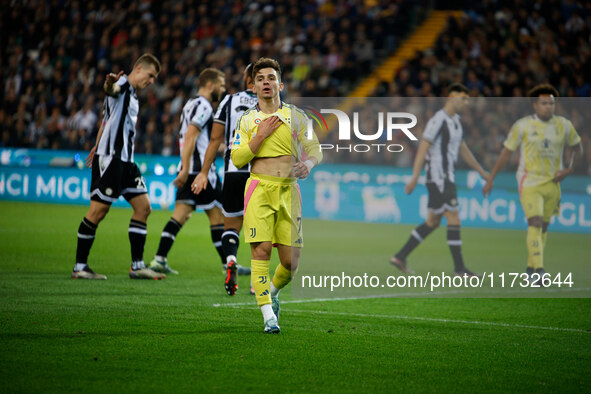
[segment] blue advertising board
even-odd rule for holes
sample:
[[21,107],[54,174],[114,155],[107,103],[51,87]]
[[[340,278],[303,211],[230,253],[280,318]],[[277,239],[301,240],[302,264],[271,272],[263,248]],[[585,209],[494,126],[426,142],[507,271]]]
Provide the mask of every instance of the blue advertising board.
[[[333,220],[418,224],[427,217],[427,189],[421,182],[410,196],[405,194],[404,186],[413,171],[409,168],[357,165],[323,164],[314,170],[309,178],[300,182],[304,205],[303,217]],[[0,150],[0,200],[7,200],[72,204],[89,204],[91,170],[82,166],[84,153],[42,151],[46,158],[41,160],[39,150],[35,160],[28,160],[28,164],[16,163],[10,160],[10,150]],[[456,176],[460,214],[463,226],[509,229],[522,229],[526,227],[526,221],[520,204],[515,175],[511,173],[500,174],[495,181],[495,187],[490,197],[484,198],[481,192],[483,181],[475,171],[458,170]],[[563,181],[560,214],[552,219],[551,231],[591,233],[591,177],[572,176]],[[154,209],[167,209],[174,204],[175,189],[172,183],[178,158],[172,157],[137,155],[136,159],[146,180],[150,200]],[[72,158],[71,164],[66,160],[58,160],[58,167],[49,164],[56,165],[55,157]],[[126,201],[120,198],[113,206],[126,206]],[[19,152],[19,160],[26,156]],[[218,170],[222,161],[218,158]]]

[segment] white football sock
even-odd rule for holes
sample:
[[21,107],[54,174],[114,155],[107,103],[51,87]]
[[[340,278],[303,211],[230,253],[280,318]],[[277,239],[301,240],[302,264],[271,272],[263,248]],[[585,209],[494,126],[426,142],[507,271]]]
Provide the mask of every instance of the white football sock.
[[270,290],[271,297],[277,297],[281,289],[277,289],[271,281],[271,292]]
[[267,322],[269,319],[274,318],[276,319],[276,317],[272,309],[272,308],[271,304],[265,304],[260,307],[263,314],[264,322]]

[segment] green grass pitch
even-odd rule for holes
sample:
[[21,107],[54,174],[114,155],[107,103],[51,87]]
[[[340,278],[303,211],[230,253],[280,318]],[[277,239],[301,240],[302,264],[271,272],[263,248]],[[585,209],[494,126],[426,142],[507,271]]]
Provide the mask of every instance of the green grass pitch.
[[[294,299],[296,288],[282,291],[281,335],[264,335],[261,314],[248,292],[249,278],[240,277],[238,295],[229,298],[224,292],[221,265],[211,242],[205,214],[196,214],[181,231],[169,257],[170,265],[181,273],[161,281],[132,281],[128,277],[130,251],[126,230],[132,210],[113,208],[98,230],[89,261],[93,269],[108,276],[108,281],[70,280],[73,263],[77,228],[88,207],[0,202],[0,372],[3,392],[67,393],[72,392],[370,392],[590,392],[591,386],[591,301],[587,298],[453,298],[403,297],[342,300]],[[411,226],[341,223],[305,220],[304,261],[327,262],[327,269],[355,270],[363,260],[372,272],[398,274],[386,264],[389,256],[407,239]],[[525,259],[524,232],[474,229],[463,230],[464,252],[468,267],[481,272],[493,268],[522,272]],[[546,255],[547,269],[566,263],[586,287],[590,268],[572,262],[588,262],[588,235],[550,234]],[[420,274],[432,270],[449,270],[452,263],[440,229],[411,256],[412,265]],[[149,262],[157,247],[160,233],[171,211],[155,211],[149,218],[145,258]],[[242,243],[239,259],[248,265],[249,252]]]

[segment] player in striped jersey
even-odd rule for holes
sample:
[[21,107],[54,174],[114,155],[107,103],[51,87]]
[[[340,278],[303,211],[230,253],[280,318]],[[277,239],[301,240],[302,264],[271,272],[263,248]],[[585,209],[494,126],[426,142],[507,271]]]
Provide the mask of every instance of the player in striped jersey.
[[238,119],[248,109],[256,105],[258,100],[256,95],[252,90],[252,63],[245,68],[243,75],[244,90],[235,94],[226,96],[219,106],[215,115],[210,142],[205,155],[204,163],[192,186],[194,194],[198,194],[207,188],[207,174],[221,143],[225,142],[226,148],[224,156],[224,178],[222,194],[222,210],[224,217],[224,232],[222,236],[222,248],[227,266],[225,286],[228,295],[234,295],[237,288],[236,275],[250,275],[250,269],[237,264],[237,253],[239,245],[239,234],[242,228],[244,207],[244,191],[246,182],[250,174],[250,163],[241,168],[235,166],[230,157],[231,147]]
[[405,187],[406,194],[411,194],[417,184],[424,162],[427,164],[426,172],[427,176],[426,183],[429,197],[428,204],[428,216],[425,222],[412,231],[410,238],[398,253],[391,258],[390,263],[404,272],[412,272],[407,266],[406,258],[429,234],[438,227],[444,215],[448,226],[447,233],[447,242],[453,258],[455,275],[474,276],[472,272],[465,267],[461,249],[462,242],[460,236],[460,221],[455,183],[455,164],[459,154],[470,167],[479,172],[482,177],[486,179],[488,174],[477,161],[466,144],[463,140],[463,130],[459,115],[468,105],[468,89],[462,84],[453,84],[448,88],[449,96],[444,107],[435,114],[427,123],[415,158],[412,177]]
[[191,186],[196,176],[201,170],[206,150],[209,144],[213,118],[213,109],[211,103],[220,99],[225,91],[225,75],[220,70],[209,68],[202,71],[199,76],[199,88],[197,97],[188,100],[183,109],[181,117],[181,129],[179,134],[180,140],[181,159],[179,163],[177,178],[173,181],[177,189],[175,208],[172,216],[162,231],[159,246],[155,256],[150,265],[151,269],[157,272],[179,274],[167,264],[167,256],[179,231],[189,218],[195,209],[203,209],[207,214],[210,224],[210,230],[213,243],[224,264],[221,243],[221,238],[223,231],[223,216],[220,209],[221,184],[214,165],[207,172],[208,189],[199,195],[195,195],[191,190]]
[[[536,283],[545,272],[543,265],[543,251],[546,243],[548,226],[552,216],[558,213],[561,195],[560,182],[573,172],[576,160],[582,156],[583,149],[580,138],[572,123],[564,117],[555,115],[555,99],[558,95],[557,90],[549,84],[535,86],[528,94],[533,104],[534,114],[520,119],[513,125],[487,182],[483,188],[483,196],[491,193],[495,176],[504,168],[514,151],[520,148],[520,158],[517,176],[521,203],[528,221],[527,240],[528,258],[526,272]],[[568,167],[564,168],[563,155],[566,144],[570,149],[570,159]]]
[[143,254],[147,230],[146,222],[151,208],[144,179],[134,161],[134,144],[139,106],[136,92],[153,84],[162,67],[159,62],[152,54],[144,54],[136,62],[131,73],[125,77],[122,70],[118,75],[108,74],[104,86],[107,96],[104,101],[103,120],[97,138],[97,142],[86,159],[87,166],[92,167],[91,194],[90,209],[79,226],[75,265],[71,277],[77,279],[106,279],[105,275],[95,273],[87,264],[88,256],[95,237],[97,226],[109,211],[111,205],[122,195],[134,209],[128,231],[131,248],[132,263],[129,274],[131,279],[160,279],[166,276],[146,269],[143,259]]

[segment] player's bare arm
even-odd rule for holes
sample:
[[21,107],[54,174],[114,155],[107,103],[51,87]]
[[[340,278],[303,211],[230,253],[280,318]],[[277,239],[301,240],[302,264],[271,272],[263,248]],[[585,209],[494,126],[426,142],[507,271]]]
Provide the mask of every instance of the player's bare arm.
[[578,161],[583,155],[583,148],[582,143],[579,142],[578,144],[571,147],[566,147],[567,153],[567,157],[570,156],[570,159],[567,167],[556,172],[554,175],[553,181],[557,183],[561,182],[564,179],[569,175],[573,173],[575,168]]
[[416,186],[421,172],[424,165],[426,155],[429,148],[431,147],[432,143],[424,139],[420,143],[414,162],[413,167],[413,174],[411,180],[407,183],[405,187],[405,191],[407,194],[411,194]]
[[120,92],[121,88],[117,83],[116,85],[116,83],[123,74],[123,71],[120,71],[118,74],[110,73],[106,76],[105,82],[103,87],[107,95],[114,96],[115,96]]
[[489,173],[483,169],[483,167],[478,162],[469,148],[463,140],[460,149],[460,155],[465,162],[469,166],[476,171],[486,180],[488,179]]
[[201,191],[206,189],[208,181],[208,174],[211,166],[215,159],[216,154],[223,140],[224,131],[224,127],[221,123],[214,122],[213,125],[209,144],[205,154],[204,160],[201,171],[196,177],[191,186],[191,189],[194,194],[199,194]]
[[199,135],[200,131],[197,127],[192,124],[188,127],[181,154],[182,167],[179,173],[173,183],[177,188],[181,188],[186,182],[188,177],[191,157],[193,154],[195,147],[195,141]]
[[492,191],[494,179],[498,173],[503,169],[511,157],[513,153],[513,151],[505,147],[504,147],[499,156],[496,162],[494,167],[489,175],[485,185],[482,190],[484,196],[486,197]]
[[103,132],[103,124],[101,124],[101,126],[97,135],[96,142],[94,146],[91,149],[88,155],[85,160],[86,167],[90,168],[92,167],[92,163],[100,140]]

